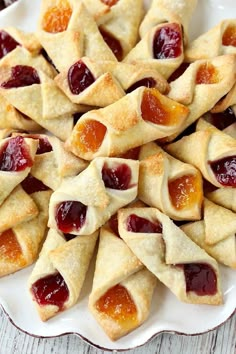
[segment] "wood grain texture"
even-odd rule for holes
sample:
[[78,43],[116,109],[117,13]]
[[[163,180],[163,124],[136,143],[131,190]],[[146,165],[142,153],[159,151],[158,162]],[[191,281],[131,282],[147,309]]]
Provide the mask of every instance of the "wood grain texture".
[[[163,334],[158,336],[149,343],[141,347],[134,350],[120,352],[120,353],[139,354],[214,354],[232,354],[236,353],[236,313],[226,323],[215,330],[205,334],[196,336],[185,336],[170,334]],[[46,339],[35,338],[25,334],[14,327],[4,312],[0,308],[0,354],[107,354],[110,352],[100,350],[92,347],[88,344],[82,341],[78,336],[72,335],[68,335],[56,338]]]

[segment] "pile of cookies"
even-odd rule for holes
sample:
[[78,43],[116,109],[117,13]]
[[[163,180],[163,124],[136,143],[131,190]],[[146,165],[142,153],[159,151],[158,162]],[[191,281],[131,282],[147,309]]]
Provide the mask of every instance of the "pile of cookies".
[[153,0],[146,12],[142,0],[42,0],[37,32],[25,33],[13,27],[0,28],[0,276],[5,276],[35,263],[28,285],[29,292],[42,320],[47,320],[77,303],[92,257],[97,257],[91,292],[89,296],[89,309],[110,338],[115,340],[135,329],[147,319],[157,281],[161,281],[182,301],[193,304],[219,305],[223,303],[219,264],[236,269],[236,188],[236,20],[225,20],[190,43],[187,31],[198,0]]

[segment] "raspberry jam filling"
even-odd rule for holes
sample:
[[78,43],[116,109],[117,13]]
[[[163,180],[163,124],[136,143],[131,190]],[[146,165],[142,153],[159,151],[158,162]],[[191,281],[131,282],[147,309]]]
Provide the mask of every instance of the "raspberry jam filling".
[[118,225],[118,220],[117,213],[115,214],[109,219],[108,224],[112,231],[116,236],[119,236]]
[[232,46],[236,47],[236,26],[234,25],[229,25],[224,32],[222,39],[222,44],[225,46]]
[[23,87],[28,86],[30,86],[34,84],[40,84],[40,79],[36,70],[33,68],[29,66],[22,65],[18,65],[16,66],[11,68],[11,77],[6,81],[1,84],[1,88],[2,87],[6,89]]
[[35,299],[38,304],[43,306],[48,305],[53,305],[58,306],[59,310],[63,310],[63,307],[69,296],[69,291],[67,286],[63,278],[59,272],[55,274],[49,275],[43,278],[39,279],[32,285],[31,290]]
[[0,234],[0,256],[1,260],[5,260],[7,262],[17,264],[22,267],[24,266],[26,262],[25,262],[20,245],[15,235],[11,229],[9,229]]
[[106,188],[109,188],[119,190],[126,190],[131,187],[130,186],[131,179],[132,175],[131,170],[129,166],[125,164],[120,164],[116,166],[111,168],[105,163],[102,169],[102,178]]
[[100,0],[101,2],[110,7],[114,6],[115,5],[116,5],[119,0]]
[[67,28],[72,14],[72,10],[69,4],[66,0],[61,0],[58,4],[58,6],[56,6],[50,7],[44,15],[42,25],[43,30],[50,33],[56,33],[65,31]]
[[43,137],[39,135],[29,134],[28,133],[27,137],[30,138],[39,140],[38,147],[36,153],[38,155],[43,154],[49,152],[51,152],[53,150],[52,146],[47,138],[48,137]]
[[236,119],[235,114],[232,108],[230,107],[225,110],[225,111],[217,113],[211,113],[210,112],[208,121],[213,125],[220,130],[223,130],[229,126],[234,123],[236,123]]
[[127,226],[126,226],[128,231],[138,233],[162,233],[162,225],[158,220],[152,221],[149,220],[145,218],[139,216],[135,214],[131,214],[127,219]]
[[6,32],[3,30],[1,30],[0,33],[0,59],[7,55],[8,53],[12,51],[18,46],[20,46],[20,44]]
[[140,147],[138,147],[130,149],[121,155],[120,156],[121,158],[130,159],[137,160],[139,159]]
[[196,79],[196,84],[215,84],[219,82],[218,71],[211,63],[203,63],[199,68],[197,72]]
[[117,39],[105,30],[100,26],[99,29],[100,32],[103,38],[103,39],[111,50],[119,62],[120,61],[123,59],[123,51],[119,40]]
[[104,137],[106,133],[107,129],[103,124],[97,121],[93,120],[87,120],[86,122],[80,123],[80,121],[76,127],[76,134],[75,143],[76,145],[82,153],[91,152],[95,152],[99,149],[102,144]]
[[55,218],[57,225],[58,229],[64,233],[70,233],[74,231],[79,231],[84,224],[85,222],[87,210],[87,206],[77,201],[66,201],[59,204],[56,209]]
[[217,280],[215,272],[212,268],[212,267],[207,264],[203,264],[193,263],[191,264],[185,264],[183,265],[186,284],[186,291],[188,292],[192,291],[196,293],[196,294],[200,296],[211,295],[215,295],[217,291]]
[[188,110],[185,106],[180,105],[164,96],[159,93],[159,91],[154,88],[148,89],[148,88],[144,90],[141,105],[141,113],[143,120],[156,124],[166,126],[178,124],[180,117],[182,120],[182,116],[185,115]]
[[95,82],[95,79],[91,72],[81,59],[79,61],[72,65],[69,70],[68,73],[68,79],[69,87],[72,93],[72,94],[77,95],[84,91],[84,90]]
[[144,86],[144,87],[153,88],[156,86],[156,79],[155,81],[152,77],[149,77],[142,79],[136,82],[132,85],[126,90],[126,93],[129,93],[133,91],[139,87]]
[[37,192],[49,190],[49,187],[45,185],[41,181],[29,174],[21,183],[22,188],[24,189],[27,194],[31,194]]
[[202,186],[200,176],[192,175],[185,175],[168,182],[168,186],[170,198],[173,205],[177,210],[181,210],[192,206],[201,203],[202,195]]
[[236,156],[228,156],[230,157],[223,158],[216,161],[211,162],[209,161],[210,166],[214,174],[216,179],[222,186],[227,187],[236,187]]
[[27,167],[31,167],[33,164],[33,162],[29,152],[29,149],[23,137],[19,136],[12,138],[10,138],[0,149],[0,170],[3,171],[13,171],[17,172],[25,170]]
[[128,330],[134,327],[138,324],[137,313],[137,309],[135,304],[129,293],[125,287],[119,284],[118,284],[108,290],[96,303],[96,309],[100,312],[104,313],[115,321],[123,328]]
[[182,53],[182,32],[180,27],[178,24],[172,23],[174,24],[169,24],[158,29],[157,30],[154,36],[153,41],[153,55],[154,59],[168,59],[175,58],[179,57]]

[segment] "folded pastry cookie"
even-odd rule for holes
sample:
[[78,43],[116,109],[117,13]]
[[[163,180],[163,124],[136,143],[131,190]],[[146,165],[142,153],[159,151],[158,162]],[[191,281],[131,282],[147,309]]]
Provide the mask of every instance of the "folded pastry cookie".
[[67,236],[57,232],[56,230],[50,229],[37,262],[30,276],[28,283],[30,294],[34,302],[41,319],[45,321],[54,316],[59,312],[66,310],[75,305],[78,300],[96,243],[98,232],[85,236],[75,237],[67,240]]
[[153,293],[156,283],[156,279],[154,275],[146,269],[121,238],[116,234],[107,226],[101,228],[98,251],[94,276],[92,291],[89,297],[89,308],[97,321],[113,341],[130,332],[143,323],[148,318]]
[[130,149],[159,138],[165,137],[180,131],[189,112],[185,106],[169,99],[165,96],[160,94],[158,90],[140,87],[108,107],[97,110],[93,110],[83,115],[76,124],[70,137],[66,142],[66,147],[76,155],[87,160],[90,160],[97,156],[116,156],[121,154]]
[[5,28],[1,28],[0,31],[0,60],[14,50],[16,47],[21,46],[25,48],[34,55],[39,53],[41,49],[41,45],[38,41],[36,37],[33,33],[25,33],[22,31],[13,27],[9,27]]
[[124,59],[124,62],[129,63],[138,63],[144,67],[154,69],[164,76],[167,80],[171,75],[180,65],[183,61],[184,57],[183,40],[183,36],[181,24],[173,22],[174,23],[163,23],[156,26],[150,29],[145,35],[137,44],[128,54]]
[[222,97],[230,91],[235,81],[235,66],[236,64],[234,55],[225,55],[207,60],[199,60],[191,64],[181,76],[170,84],[171,89],[168,95],[172,99],[184,104],[189,108],[190,112],[182,127],[182,131],[194,122],[205,113],[211,109]]
[[236,243],[235,239],[236,227],[236,214],[233,212],[206,199],[204,201],[203,216],[203,220],[185,224],[181,228],[191,239],[219,262],[229,267],[236,268]]
[[236,19],[227,19],[222,21],[211,29],[205,33],[200,36],[191,43],[190,43],[185,52],[185,62],[191,62],[195,61],[199,59],[205,59],[212,58],[217,56],[231,53],[236,55]]
[[64,177],[75,176],[80,172],[87,166],[86,162],[75,156],[71,153],[65,150],[64,145],[59,139],[53,136],[41,134],[29,134],[13,133],[13,136],[18,135],[38,140],[39,144],[38,148],[36,152],[34,163],[31,169],[31,175],[41,181],[47,186],[53,190],[57,189],[62,181]]
[[162,93],[167,93],[169,90],[169,86],[167,82],[159,73],[154,70],[144,68],[140,65],[135,65],[111,61],[95,61],[85,56],[75,63],[69,69],[58,74],[55,80],[58,85],[72,102],[80,104],[86,104],[92,106],[104,107],[113,103],[125,95],[125,91],[130,92],[140,86],[153,87],[157,88]]
[[104,0],[85,0],[84,4],[95,19],[99,27],[99,29],[104,39],[115,55],[118,60],[122,60],[133,47],[136,43],[138,39],[138,30],[143,14],[143,0],[114,0],[110,1]]
[[197,0],[185,0],[181,1],[165,0],[152,0],[151,5],[146,14],[140,26],[140,34],[142,38],[150,29],[154,27],[158,24],[167,22],[174,23],[172,22],[178,23],[182,25],[184,30],[184,36],[188,36],[188,29],[190,20],[197,4]]
[[[206,180],[218,188],[225,187],[235,187],[236,183],[236,178],[234,164],[235,166],[236,144],[236,140],[228,135],[222,132],[202,119],[200,119],[197,125],[197,131],[185,137],[174,143],[168,145],[164,148],[172,155],[187,163],[191,163],[200,170]],[[197,154],[193,156],[193,152],[197,151]]]
[[36,34],[40,42],[50,58],[58,70],[62,71],[70,66],[83,56],[87,56],[93,58],[98,58],[101,60],[115,60],[117,59],[103,39],[94,20],[81,1],[71,0],[43,0],[42,3],[39,21],[39,29]]
[[229,188],[219,188],[214,190],[207,193],[206,192],[206,197],[211,201],[217,204],[233,211],[234,212],[236,212],[236,189],[232,187],[233,188],[227,187]]
[[151,206],[159,209],[174,220],[197,220],[201,218],[201,207],[203,198],[202,179],[200,172],[193,166],[182,162],[174,158],[165,152],[158,146],[154,143],[149,143],[142,146],[139,154],[140,164],[139,181],[138,196],[142,201]]
[[225,111],[227,109],[232,106],[233,106],[235,111],[236,111],[236,82],[231,89],[225,97],[224,97],[218,102],[216,104],[211,110],[212,113],[216,113]]
[[[27,177],[22,186],[25,191],[34,202],[38,210],[38,214],[30,219],[26,219],[20,223],[4,231],[0,235],[0,276],[10,274],[32,264],[38,256],[38,254],[45,236],[48,218],[48,206],[51,192],[47,187],[43,187],[38,185]],[[18,208],[22,208],[22,204],[25,200],[25,196],[24,199],[18,200]],[[14,212],[14,210],[10,210],[9,213]]]
[[118,209],[128,204],[136,198],[137,194],[138,175],[139,163],[138,161],[116,158],[96,158],[90,163],[88,167],[77,176],[67,178],[62,182],[60,186],[53,194],[50,201],[49,212],[49,226],[60,231],[77,235],[87,235],[92,233],[105,223]]
[[220,281],[220,276],[217,262],[202,249],[185,235],[185,233],[180,229],[165,215],[155,208],[129,208],[125,209],[121,209],[118,213],[119,233],[129,247],[145,266],[162,282],[182,301],[197,304],[203,304],[218,305],[222,303],[222,297]]
[[46,120],[53,119],[78,112],[80,110],[80,106],[72,103],[57,86],[55,82],[42,71],[31,66],[26,65],[6,66],[1,65],[0,70],[0,93],[17,109],[37,122],[38,117]]
[[29,173],[34,161],[35,155],[38,145],[38,141],[34,139],[25,138],[18,136],[20,137],[8,138],[0,140],[0,206],[8,195],[12,192],[14,188],[24,180]]

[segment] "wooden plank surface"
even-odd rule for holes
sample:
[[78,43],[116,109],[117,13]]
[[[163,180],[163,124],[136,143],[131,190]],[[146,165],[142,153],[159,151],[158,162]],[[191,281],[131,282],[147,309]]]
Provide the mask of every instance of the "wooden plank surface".
[[[157,354],[155,353],[168,354],[236,354],[236,313],[226,323],[215,330],[205,334],[196,336],[183,336],[171,334],[163,334],[158,336],[146,345],[131,351],[120,353],[139,354]],[[44,339],[34,338],[20,331],[13,326],[4,312],[0,308],[0,354],[97,354],[110,353],[92,347],[88,344],[82,341],[78,336],[72,335],[68,335],[56,338]]]

